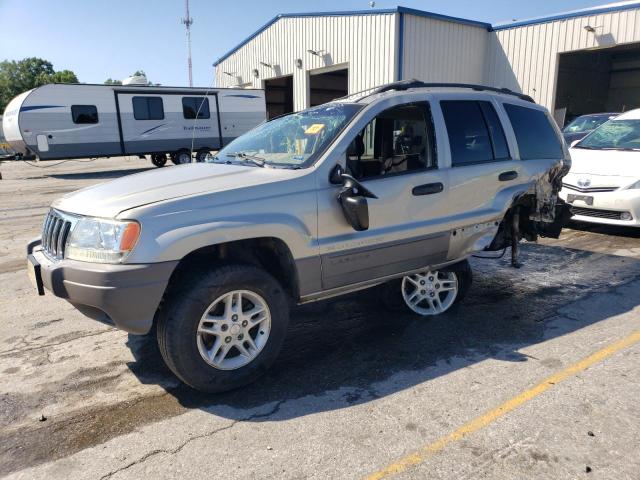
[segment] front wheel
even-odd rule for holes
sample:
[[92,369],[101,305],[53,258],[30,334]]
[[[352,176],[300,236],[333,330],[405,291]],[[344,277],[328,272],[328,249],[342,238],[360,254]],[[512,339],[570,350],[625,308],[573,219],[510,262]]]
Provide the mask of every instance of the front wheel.
[[151,159],[152,163],[157,167],[162,167],[166,164],[167,160],[166,154],[152,154]]
[[161,353],[168,367],[185,383],[198,390],[206,392],[222,392],[248,384],[263,374],[273,362],[278,354],[285,336],[289,317],[286,294],[278,282],[266,272],[253,266],[231,265],[217,268],[183,285],[180,292],[175,292],[167,302],[158,319],[158,341]]

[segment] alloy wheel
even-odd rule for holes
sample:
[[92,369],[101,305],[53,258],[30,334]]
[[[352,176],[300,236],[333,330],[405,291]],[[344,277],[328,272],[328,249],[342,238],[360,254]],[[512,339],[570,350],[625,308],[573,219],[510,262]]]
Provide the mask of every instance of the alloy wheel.
[[222,370],[233,370],[243,367],[255,359],[264,348],[267,343],[271,327],[271,316],[266,300],[256,293],[246,290],[235,290],[222,295],[211,303],[201,318],[197,330],[197,345],[202,358],[212,367]]
[[455,272],[449,271],[426,271],[403,277],[401,289],[403,297],[406,304],[411,310],[420,315],[427,316],[441,314],[450,308],[453,304],[458,293],[458,280]]

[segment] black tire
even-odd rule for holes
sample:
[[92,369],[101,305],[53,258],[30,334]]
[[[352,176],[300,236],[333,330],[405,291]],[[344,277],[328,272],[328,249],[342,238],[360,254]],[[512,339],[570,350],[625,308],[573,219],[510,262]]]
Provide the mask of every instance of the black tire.
[[176,165],[186,164],[191,163],[192,157],[191,159],[191,154],[190,150],[186,149],[182,149],[171,154],[171,161]]
[[201,148],[203,149],[198,150],[196,154],[196,162],[201,163],[205,162],[207,157],[210,153],[210,149]]
[[[244,265],[228,265],[215,268],[198,276],[191,281],[183,282],[180,289],[172,294],[161,311],[158,320],[158,344],[164,361],[180,380],[193,388],[204,392],[215,393],[227,391],[249,384],[265,373],[278,355],[286,334],[289,317],[287,296],[280,284],[268,273],[256,267]],[[198,348],[196,339],[198,325],[201,317],[210,304],[223,295],[234,290],[249,290],[261,296],[267,303],[271,317],[271,329],[267,342],[257,356],[249,363],[234,370],[222,370],[209,365],[202,357]]]
[[151,159],[152,162],[155,166],[160,168],[165,166],[166,162],[167,162],[167,158],[166,154],[152,154]]
[[[393,312],[399,312],[410,313],[417,316],[405,303],[402,297],[401,291],[402,277],[383,284],[378,287],[378,297],[383,308]],[[455,272],[458,282],[458,292],[454,301],[454,306],[463,300],[471,286],[473,278],[471,267],[467,259],[444,268],[441,270]]]

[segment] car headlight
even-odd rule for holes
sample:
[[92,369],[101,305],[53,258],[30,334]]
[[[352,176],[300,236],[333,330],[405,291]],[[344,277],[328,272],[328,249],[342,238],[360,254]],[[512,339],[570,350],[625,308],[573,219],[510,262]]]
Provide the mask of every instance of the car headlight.
[[627,187],[627,189],[640,189],[640,180]]
[[65,258],[76,260],[99,263],[119,263],[127,256],[134,247],[140,235],[140,225],[134,221],[117,221],[85,217],[78,220],[71,233],[65,251]]

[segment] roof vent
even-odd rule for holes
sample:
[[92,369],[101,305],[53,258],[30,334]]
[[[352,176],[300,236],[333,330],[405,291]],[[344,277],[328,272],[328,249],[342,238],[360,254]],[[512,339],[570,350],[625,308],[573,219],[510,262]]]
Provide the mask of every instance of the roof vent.
[[149,83],[146,76],[142,75],[136,75],[128,77],[127,78],[123,80],[122,84],[125,85],[148,85]]

